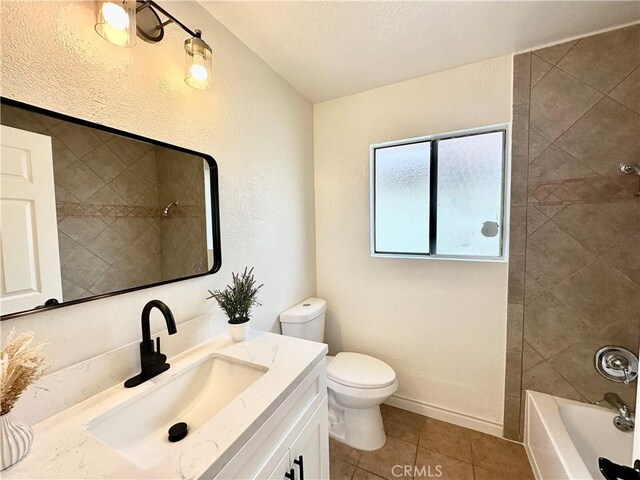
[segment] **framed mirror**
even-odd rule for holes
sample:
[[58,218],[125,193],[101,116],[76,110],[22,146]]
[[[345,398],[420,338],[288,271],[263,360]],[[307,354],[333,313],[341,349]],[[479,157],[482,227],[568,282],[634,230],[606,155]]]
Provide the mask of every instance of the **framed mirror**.
[[211,156],[11,100],[1,97],[0,204],[0,311],[2,320],[46,309],[55,308],[214,273],[221,267],[221,256],[217,165]]

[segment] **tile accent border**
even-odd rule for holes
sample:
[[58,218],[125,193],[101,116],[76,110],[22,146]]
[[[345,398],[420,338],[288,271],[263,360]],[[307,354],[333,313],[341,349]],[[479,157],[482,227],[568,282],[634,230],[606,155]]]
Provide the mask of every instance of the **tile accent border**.
[[[138,218],[161,217],[163,209],[156,207],[148,207],[119,204],[82,204],[57,202],[57,211],[58,219],[60,220],[66,217],[90,217],[94,218],[107,217],[123,217]],[[205,213],[203,208],[196,206],[175,206],[171,208],[170,218],[202,218]]]
[[158,217],[162,215],[159,207],[147,207],[127,205],[93,204],[94,205],[80,204],[70,204],[57,202],[56,208],[59,220],[68,217],[90,217],[94,218],[107,217],[131,217],[135,218],[150,217]]

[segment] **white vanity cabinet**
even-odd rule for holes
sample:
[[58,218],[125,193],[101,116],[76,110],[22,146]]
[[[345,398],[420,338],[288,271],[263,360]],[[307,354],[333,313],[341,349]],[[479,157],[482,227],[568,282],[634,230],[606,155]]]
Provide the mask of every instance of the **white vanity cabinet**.
[[269,480],[317,480],[329,478],[328,473],[328,431],[327,406],[325,401],[320,406],[291,446],[283,456],[274,470],[265,478]]
[[[221,480],[233,479],[282,480],[323,480],[329,478],[328,425],[328,406],[326,380],[326,365],[323,357],[289,396],[285,398],[259,429],[214,478]],[[211,478],[205,473],[202,478]]]

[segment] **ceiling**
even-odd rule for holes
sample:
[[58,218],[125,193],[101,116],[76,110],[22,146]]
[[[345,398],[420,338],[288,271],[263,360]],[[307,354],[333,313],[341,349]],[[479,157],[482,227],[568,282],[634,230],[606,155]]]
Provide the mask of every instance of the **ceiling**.
[[475,1],[384,1],[380,2],[360,1],[201,1],[202,5],[234,34],[309,100],[316,103],[489,58],[524,50],[640,19],[640,2],[602,1]]

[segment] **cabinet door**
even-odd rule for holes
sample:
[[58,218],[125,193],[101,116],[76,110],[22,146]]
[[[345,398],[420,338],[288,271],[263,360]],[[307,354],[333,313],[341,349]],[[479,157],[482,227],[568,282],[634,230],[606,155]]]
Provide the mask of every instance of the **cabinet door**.
[[323,401],[298,437],[294,441],[290,449],[290,456],[291,464],[295,471],[296,475],[296,480],[324,480],[329,478],[328,426],[328,420],[327,397]]
[[[267,480],[281,480],[285,479],[285,474],[289,472],[290,468],[290,461],[289,450],[287,450],[277,465],[269,475],[268,477],[263,477]],[[256,478],[261,479],[260,473]]]

